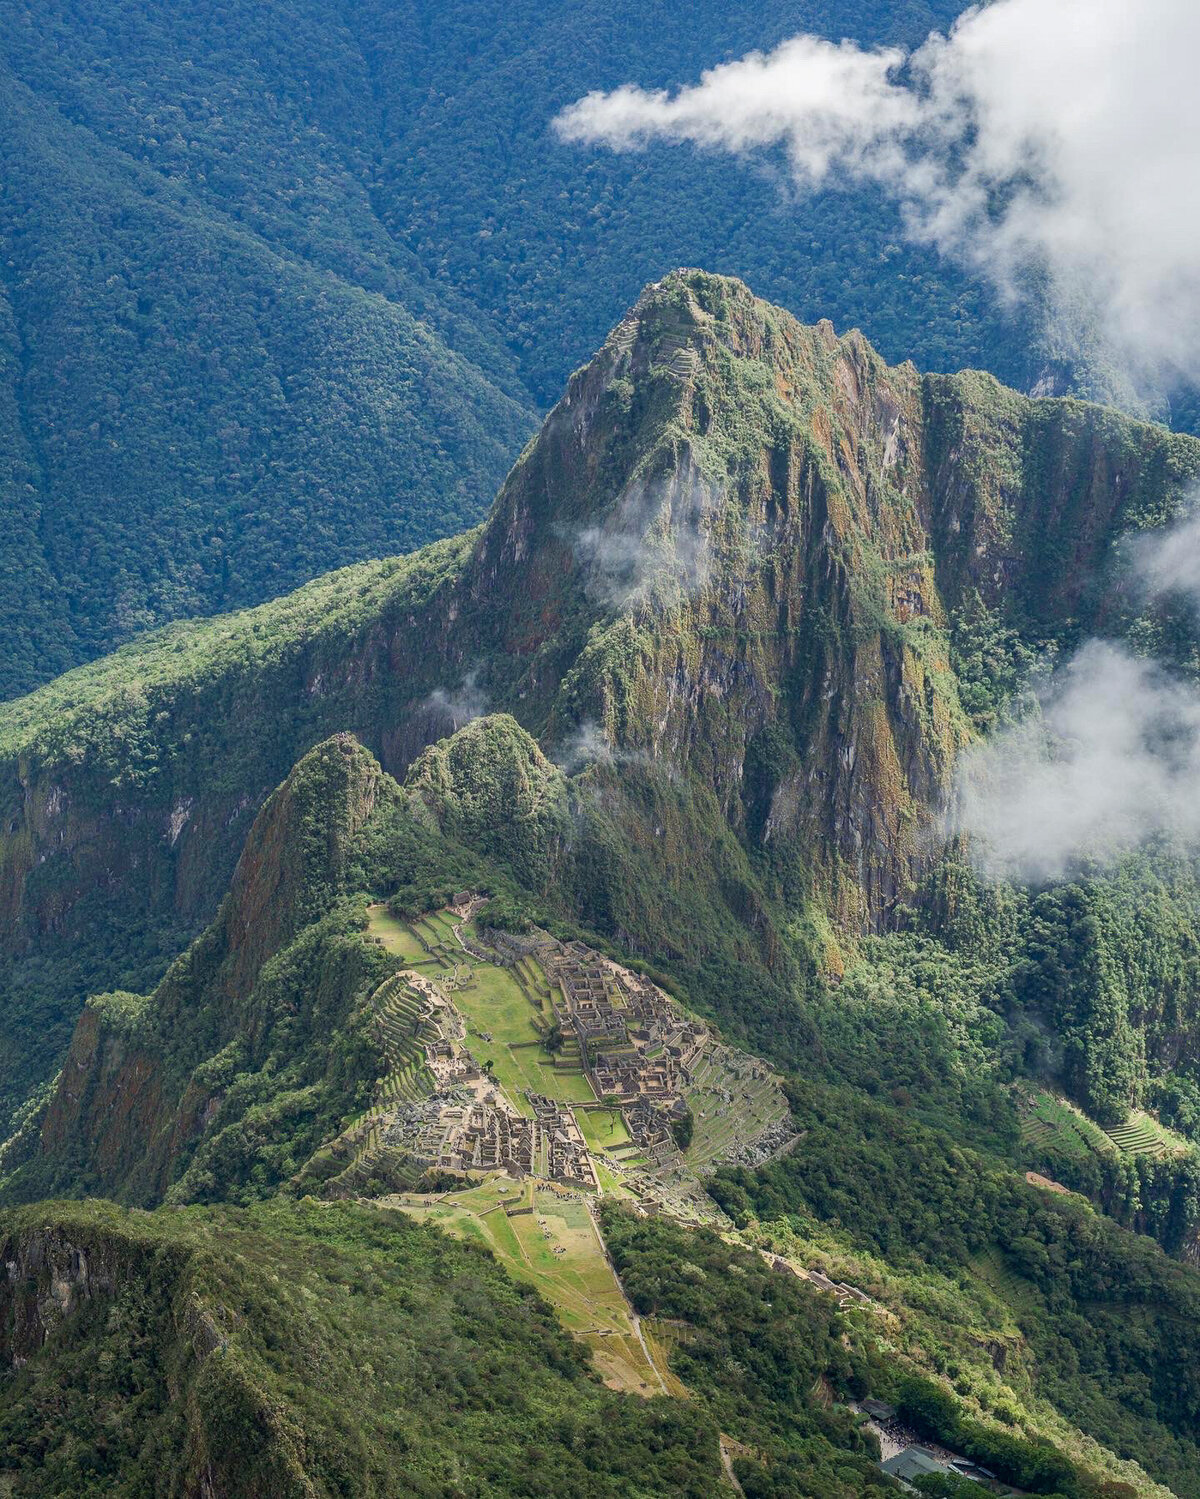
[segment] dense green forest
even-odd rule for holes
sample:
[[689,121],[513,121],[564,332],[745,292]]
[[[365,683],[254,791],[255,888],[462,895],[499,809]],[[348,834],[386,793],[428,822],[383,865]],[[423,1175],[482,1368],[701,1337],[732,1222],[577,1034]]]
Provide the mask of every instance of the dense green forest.
[[[716,1431],[706,1410],[689,1402],[624,1400],[605,1391],[537,1295],[509,1280],[487,1254],[391,1212],[312,1203],[162,1215],[126,1214],[107,1205],[43,1206],[5,1222],[0,1239],[13,1254],[22,1229],[40,1230],[51,1254],[56,1240],[74,1245],[98,1277],[116,1280],[115,1294],[84,1296],[49,1358],[34,1358],[6,1386],[0,1413],[0,1466],[14,1496],[120,1493],[137,1499],[194,1493],[205,1480],[219,1492],[294,1499],[315,1493],[442,1496],[449,1494],[598,1496],[711,1495],[718,1471]],[[13,1351],[5,1328],[0,1347]]]
[[104,7],[59,0],[33,11],[11,0],[0,6],[0,75],[6,128],[0,133],[0,482],[4,495],[0,692],[11,697],[163,620],[258,602],[340,563],[408,549],[476,522],[542,410],[647,282],[684,263],[737,274],[805,319],[862,326],[886,354],[935,369],[981,366],[1021,383],[1029,352],[978,285],[905,243],[895,211],[872,196],[842,192],[794,202],[778,181],[687,149],[621,158],[563,147],[548,130],[553,113],[584,91],[626,80],[665,82],[804,28],[864,42],[914,42],[954,18],[956,3],[753,5],[685,13],[673,7],[501,5],[494,0],[442,9],[380,0],[210,6],[125,0]]
[[[1021,1366],[1000,1363],[1007,1382],[1028,1402],[1047,1397],[1065,1416],[1124,1456],[1137,1457],[1181,1495],[1195,1493],[1200,1461],[1195,1439],[1199,1394],[1196,1365],[1184,1327],[1196,1314],[1200,1283],[1195,1272],[1166,1257],[1155,1245],[1118,1228],[1075,1197],[1043,1193],[1029,1186],[1000,1161],[961,1146],[953,1114],[945,1117],[954,1133],[928,1128],[890,1100],[881,1105],[851,1090],[798,1086],[792,1098],[796,1115],[808,1128],[801,1150],[756,1173],[721,1170],[711,1190],[739,1222],[754,1220],[789,1231],[825,1233],[826,1249],[874,1257],[899,1275],[915,1277],[909,1296],[932,1311],[947,1283],[967,1290],[972,1272],[996,1279],[1028,1347]],[[976,1453],[989,1467],[1011,1466],[1003,1476],[1036,1492],[1058,1491],[1060,1484],[1035,1480],[1036,1456],[1015,1449],[1006,1457],[998,1447]],[[964,1440],[963,1414],[944,1400],[931,1400],[923,1418],[929,1435],[957,1446]],[[978,1388],[979,1375],[944,1349],[936,1358],[963,1396]],[[961,1329],[972,1325],[966,1302],[940,1301],[939,1314]],[[983,1389],[984,1409],[997,1399]]]

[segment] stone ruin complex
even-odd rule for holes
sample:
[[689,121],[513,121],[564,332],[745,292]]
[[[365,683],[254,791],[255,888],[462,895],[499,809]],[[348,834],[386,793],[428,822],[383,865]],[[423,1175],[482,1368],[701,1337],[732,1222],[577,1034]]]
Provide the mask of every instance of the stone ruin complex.
[[[685,1093],[717,1066],[722,1076],[766,1082],[773,1076],[763,1062],[735,1053],[716,1040],[704,1024],[681,1013],[656,985],[576,941],[562,943],[544,933],[518,935],[501,931],[462,931],[454,935],[465,956],[517,970],[528,994],[532,962],[544,1014],[547,1004],[565,1044],[554,1065],[584,1072],[600,1104],[618,1107],[639,1160],[632,1181],[655,1173],[663,1185],[696,1183],[671,1127],[689,1111]],[[389,983],[386,1028],[394,1055],[422,1056],[435,1091],[422,1097],[412,1088],[393,1090],[381,1120],[383,1144],[421,1169],[455,1173],[505,1171],[516,1177],[534,1176],[593,1191],[598,1186],[593,1160],[572,1107],[529,1091],[527,1116],[514,1107],[466,1048],[467,1028],[452,996],[456,983],[405,970]],[[786,1118],[743,1140],[731,1139],[722,1156],[749,1164],[766,1158],[789,1137],[790,1119]],[[454,900],[459,911],[473,913],[479,901],[465,892]],[[722,1117],[732,1102],[728,1091],[718,1094],[717,1115]]]
[[401,1106],[384,1135],[386,1145],[402,1149],[418,1166],[458,1173],[499,1170],[519,1178],[531,1175],[595,1190],[597,1183],[586,1145],[570,1110],[536,1094],[528,1095],[535,1116],[531,1119],[516,1112],[494,1088],[485,1099],[465,1088],[441,1091],[422,1101]]

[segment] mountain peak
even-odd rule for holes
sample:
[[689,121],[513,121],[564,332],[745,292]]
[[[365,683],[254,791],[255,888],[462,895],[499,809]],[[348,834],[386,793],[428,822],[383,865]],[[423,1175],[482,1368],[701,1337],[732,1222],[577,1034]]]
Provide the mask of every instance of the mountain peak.
[[233,877],[224,924],[231,966],[226,982],[229,993],[239,995],[247,991],[263,961],[299,929],[320,914],[343,883],[356,836],[369,819],[388,780],[375,757],[350,734],[341,731],[313,747],[300,760],[258,813]]

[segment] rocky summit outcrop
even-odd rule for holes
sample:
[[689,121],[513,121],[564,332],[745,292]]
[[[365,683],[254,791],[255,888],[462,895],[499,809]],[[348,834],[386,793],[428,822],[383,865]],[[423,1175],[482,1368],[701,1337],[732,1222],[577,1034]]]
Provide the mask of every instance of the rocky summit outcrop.
[[984,375],[922,376],[909,364],[890,369],[859,334],[803,326],[728,279],[684,270],[649,288],[569,388],[510,474],[482,530],[403,560],[348,570],[250,614],[173,628],[0,711],[0,909],[18,987],[48,973],[66,1005],[194,932],[216,909],[255,811],[303,753],[330,733],[353,731],[393,775],[480,712],[507,713],[569,774],[603,779],[608,813],[655,857],[645,818],[689,785],[749,860],[761,862],[791,903],[812,902],[848,930],[882,929],[932,858],[956,752],[973,733],[953,669],[953,619],[969,605],[1040,641],[1104,617],[1111,544],[1124,528],[1166,518],[1200,467],[1200,443],[1080,402],[1022,398]]

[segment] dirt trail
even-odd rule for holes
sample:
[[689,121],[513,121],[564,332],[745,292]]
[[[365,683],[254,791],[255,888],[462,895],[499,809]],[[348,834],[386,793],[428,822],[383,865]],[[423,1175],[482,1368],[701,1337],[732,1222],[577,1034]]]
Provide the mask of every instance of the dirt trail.
[[731,1456],[724,1435],[719,1435],[719,1445],[721,1458],[725,1473],[729,1483],[737,1493],[745,1499],[745,1494],[735,1473]]
[[624,1301],[632,1327],[637,1337],[647,1364],[653,1373],[662,1393],[666,1396],[670,1393],[646,1342],[639,1317],[625,1292],[624,1287],[617,1273],[593,1212],[589,1207],[588,1218],[604,1258],[613,1275],[615,1283]]

